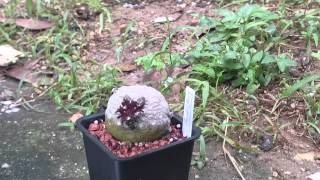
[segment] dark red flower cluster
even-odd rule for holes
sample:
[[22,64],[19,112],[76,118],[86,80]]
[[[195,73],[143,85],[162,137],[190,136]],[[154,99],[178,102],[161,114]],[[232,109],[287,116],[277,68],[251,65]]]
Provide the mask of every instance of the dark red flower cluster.
[[144,97],[139,98],[137,101],[133,100],[128,96],[127,96],[123,98],[123,101],[120,106],[117,110],[116,112],[118,113],[118,118],[120,118],[122,123],[126,123],[129,128],[131,129],[135,129],[137,125],[137,120],[138,122],[139,118],[143,112],[143,109],[146,102]]
[[160,147],[185,138],[182,136],[181,126],[180,124],[176,125],[171,125],[171,132],[167,135],[158,140],[156,140],[152,142],[148,142],[132,143],[119,141],[113,138],[111,134],[106,131],[105,125],[103,122],[95,121],[96,122],[90,124],[88,129],[91,134],[96,136],[106,147],[116,155],[120,157],[131,157],[139,154],[148,150],[155,149],[156,149]]

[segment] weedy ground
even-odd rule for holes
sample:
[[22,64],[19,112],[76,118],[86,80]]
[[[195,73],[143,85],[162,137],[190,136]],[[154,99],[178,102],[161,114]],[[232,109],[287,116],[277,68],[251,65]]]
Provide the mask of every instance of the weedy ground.
[[[223,143],[222,152],[230,159],[240,176],[242,171],[241,160],[234,158],[234,152],[254,154],[264,151],[271,153],[276,157],[285,151],[286,160],[282,163],[277,161],[272,170],[274,178],[304,178],[309,171],[291,172],[300,167],[297,163],[288,168],[292,171],[288,173],[283,169],[286,163],[292,163],[294,154],[318,149],[320,145],[320,83],[320,51],[319,47],[320,19],[319,2],[298,0],[266,1],[186,1],[179,3],[172,1],[157,2],[147,1],[143,3],[139,1],[126,3],[114,1],[87,0],[59,1],[31,1],[22,2],[18,0],[10,2],[1,8],[2,16],[11,19],[21,17],[52,21],[56,26],[42,31],[33,31],[19,27],[9,20],[0,24],[0,44],[10,44],[26,53],[25,63],[35,59],[39,61],[33,72],[51,71],[50,82],[35,84],[39,97],[47,93],[59,107],[71,112],[78,111],[88,114],[104,108],[112,89],[124,84],[144,83],[155,87],[165,93],[174,111],[181,112],[183,107],[183,91],[186,84],[197,90],[195,124],[202,128],[203,136],[200,140],[199,152],[192,163],[201,170],[207,164],[208,168],[213,164],[205,156],[211,157],[205,150],[206,142],[214,141],[217,136]],[[153,22],[160,17],[160,22]],[[31,99],[25,98],[26,103]]]

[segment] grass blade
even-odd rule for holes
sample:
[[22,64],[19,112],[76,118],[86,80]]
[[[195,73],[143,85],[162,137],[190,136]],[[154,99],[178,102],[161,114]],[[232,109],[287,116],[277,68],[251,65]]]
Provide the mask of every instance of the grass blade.
[[301,80],[298,81],[291,86],[287,88],[282,92],[281,97],[284,98],[288,97],[295,93],[295,92],[303,87],[307,84],[315,80],[320,79],[320,75],[312,75],[307,77],[306,77]]

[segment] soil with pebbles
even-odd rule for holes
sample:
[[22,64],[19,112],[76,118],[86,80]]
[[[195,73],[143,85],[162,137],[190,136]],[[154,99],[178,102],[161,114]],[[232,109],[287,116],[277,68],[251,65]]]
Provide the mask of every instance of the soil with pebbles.
[[166,135],[161,138],[161,139],[150,142],[131,143],[127,142],[123,142],[116,139],[112,137],[112,136],[106,129],[106,127],[102,120],[101,122],[97,120],[90,124],[88,129],[91,134],[96,136],[106,147],[108,149],[116,155],[120,157],[132,157],[147,151],[160,148],[161,147],[177,141],[181,140],[185,138],[182,134],[181,125],[179,124],[175,125],[171,125],[171,131]]

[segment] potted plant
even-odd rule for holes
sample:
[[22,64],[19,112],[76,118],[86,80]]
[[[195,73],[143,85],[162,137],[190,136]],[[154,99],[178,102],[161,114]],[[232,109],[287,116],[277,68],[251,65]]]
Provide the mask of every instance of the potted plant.
[[83,133],[83,137],[86,153],[90,177],[91,180],[187,180],[189,175],[189,171],[192,155],[194,142],[200,135],[200,129],[193,127],[192,132],[192,136],[188,138],[182,136],[181,128],[182,122],[181,117],[170,114],[169,107],[162,94],[149,86],[125,86],[118,89],[109,99],[107,108],[105,113],[98,113],[78,119],[75,126]]

